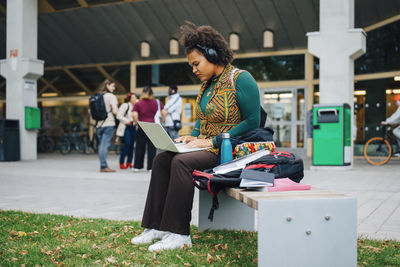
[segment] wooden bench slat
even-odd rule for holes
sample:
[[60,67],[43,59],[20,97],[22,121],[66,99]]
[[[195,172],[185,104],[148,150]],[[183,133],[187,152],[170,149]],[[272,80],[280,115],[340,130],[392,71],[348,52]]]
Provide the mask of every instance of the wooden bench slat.
[[348,196],[321,189],[313,188],[310,190],[281,191],[279,192],[253,191],[243,189],[231,188],[227,188],[223,190],[227,195],[237,200],[254,209],[258,210],[258,201],[268,199],[290,199],[294,198],[301,199],[324,198],[339,198],[348,197]]

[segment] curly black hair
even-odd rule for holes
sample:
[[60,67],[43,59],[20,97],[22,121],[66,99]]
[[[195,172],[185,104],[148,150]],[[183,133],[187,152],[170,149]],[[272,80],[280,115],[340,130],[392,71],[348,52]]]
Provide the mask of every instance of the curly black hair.
[[212,27],[207,25],[198,26],[192,23],[193,22],[186,21],[186,24],[180,27],[181,32],[181,36],[179,40],[180,44],[185,47],[186,54],[190,53],[193,49],[197,49],[203,54],[206,52],[198,48],[198,45],[203,46],[214,49],[218,54],[218,61],[215,63],[218,65],[227,65],[233,61],[233,53],[224,37],[216,30]]

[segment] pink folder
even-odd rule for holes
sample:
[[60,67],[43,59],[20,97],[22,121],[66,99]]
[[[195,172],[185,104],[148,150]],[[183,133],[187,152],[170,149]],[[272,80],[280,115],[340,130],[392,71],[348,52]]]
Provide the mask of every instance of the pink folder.
[[294,182],[288,178],[281,178],[279,179],[275,179],[274,182],[274,186],[272,187],[266,187],[268,188],[268,192],[289,191],[300,190],[310,190],[311,188],[311,186],[306,184],[302,184]]

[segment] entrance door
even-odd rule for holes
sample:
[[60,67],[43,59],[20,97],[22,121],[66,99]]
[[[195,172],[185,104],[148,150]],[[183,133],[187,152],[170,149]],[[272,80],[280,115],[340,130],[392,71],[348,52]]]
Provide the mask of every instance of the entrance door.
[[261,103],[268,115],[266,125],[274,129],[274,140],[277,147],[292,148],[305,148],[305,119],[306,115],[305,102],[305,88],[266,88],[261,90]]

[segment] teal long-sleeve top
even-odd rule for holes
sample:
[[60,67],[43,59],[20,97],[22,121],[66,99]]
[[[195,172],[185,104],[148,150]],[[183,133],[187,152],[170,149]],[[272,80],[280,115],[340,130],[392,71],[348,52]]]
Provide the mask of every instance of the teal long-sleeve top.
[[[235,83],[236,93],[237,102],[239,106],[242,121],[228,132],[232,136],[238,136],[243,134],[258,127],[260,123],[260,103],[259,90],[255,80],[250,73],[246,72],[239,73],[239,75]],[[217,83],[218,79],[212,79],[216,81],[211,83],[205,91],[200,102],[200,107],[204,113],[205,109],[208,102],[211,99],[212,95],[207,96],[207,93],[214,88],[216,83]],[[196,123],[191,135],[197,137],[200,133],[200,121],[201,120],[197,119]],[[215,146],[215,137],[213,140]]]

